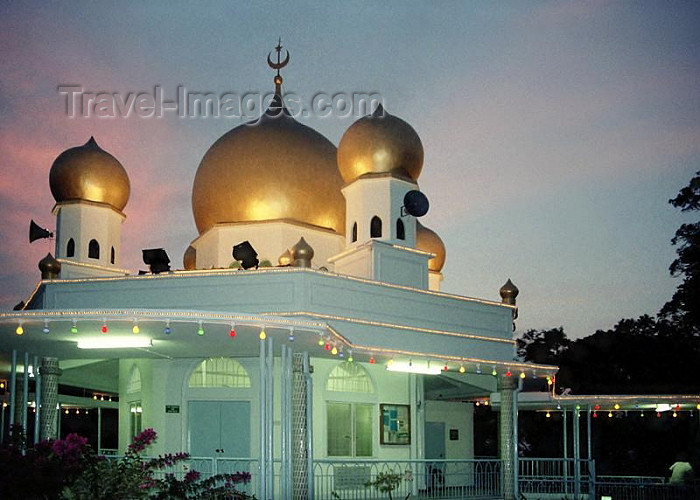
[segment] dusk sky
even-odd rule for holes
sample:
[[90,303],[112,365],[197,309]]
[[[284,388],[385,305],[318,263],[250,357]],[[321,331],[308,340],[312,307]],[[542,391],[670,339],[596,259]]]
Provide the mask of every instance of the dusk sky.
[[[380,94],[386,110],[412,124],[422,139],[426,158],[419,182],[432,207],[422,222],[440,235],[448,248],[443,292],[499,300],[498,290],[509,277],[520,288],[518,330],[562,326],[575,339],[612,326],[620,319],[658,312],[680,282],[667,272],[676,252],[669,241],[680,224],[692,219],[667,204],[700,168],[700,2],[653,1],[469,2],[343,2],[338,4],[245,2],[1,2],[0,7],[0,203],[0,310],[7,310],[28,297],[40,278],[37,263],[55,244],[47,239],[28,244],[29,219],[55,230],[48,176],[53,161],[63,150],[85,143],[91,135],[123,164],[132,182],[122,238],[123,267],[138,272],[142,248],[165,247],[176,268],[181,268],[183,251],[197,235],[190,204],[192,182],[202,156],[216,139],[243,120],[229,117],[179,117],[175,111],[158,116],[69,117],[59,86],[72,85],[93,92],[154,94],[157,85],[168,100],[174,99],[180,86],[190,91],[223,93],[270,92],[275,88],[265,58],[280,36],[292,59],[283,71],[285,91],[309,103],[314,95],[362,92]],[[343,132],[357,117],[309,116],[300,120],[338,144]]]

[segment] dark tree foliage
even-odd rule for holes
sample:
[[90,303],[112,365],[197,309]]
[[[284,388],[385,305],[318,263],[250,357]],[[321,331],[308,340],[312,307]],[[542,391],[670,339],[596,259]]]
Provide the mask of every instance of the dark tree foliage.
[[[678,287],[670,301],[665,304],[659,315],[669,321],[678,333],[698,337],[700,336],[700,221],[681,225],[672,240],[673,245],[677,246],[677,257],[670,266],[670,271],[673,276],[683,276],[683,281]],[[697,172],[688,185],[681,190],[676,198],[669,200],[672,205],[684,212],[694,212],[700,210],[700,172]]]
[[555,328],[541,331],[532,329],[525,332],[521,338],[517,339],[517,354],[520,359],[542,364],[557,364],[560,360],[563,353],[570,346],[571,342],[567,337],[562,327]]

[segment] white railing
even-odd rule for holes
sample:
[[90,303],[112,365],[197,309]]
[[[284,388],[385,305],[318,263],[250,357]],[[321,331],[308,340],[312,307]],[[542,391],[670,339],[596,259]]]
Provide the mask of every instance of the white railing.
[[574,498],[585,497],[595,498],[595,472],[593,460],[580,459],[528,458],[520,457],[519,461],[518,474],[520,492],[528,498],[536,498],[536,495],[548,495],[557,494]]
[[366,484],[377,479],[380,473],[391,473],[399,475],[400,479],[398,486],[392,493],[394,499],[405,499],[410,493],[413,498],[450,498],[497,497],[501,495],[501,461],[496,459],[475,460],[387,460],[319,459],[314,461],[314,499],[319,500],[365,500],[386,498],[386,493],[381,493],[375,488]]

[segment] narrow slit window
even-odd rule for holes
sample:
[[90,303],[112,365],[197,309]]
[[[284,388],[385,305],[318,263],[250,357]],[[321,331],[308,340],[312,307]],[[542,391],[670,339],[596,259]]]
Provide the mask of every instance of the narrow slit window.
[[405,227],[403,222],[399,217],[396,222],[396,235],[397,239],[401,240],[405,240]]
[[378,216],[374,216],[371,220],[370,227],[370,238],[378,238],[382,237],[382,221]]
[[89,242],[88,251],[88,258],[95,259],[99,259],[100,255],[100,247],[98,242],[94,239],[93,239]]
[[67,244],[66,251],[66,257],[74,257],[75,255],[75,242],[73,238],[70,238]]

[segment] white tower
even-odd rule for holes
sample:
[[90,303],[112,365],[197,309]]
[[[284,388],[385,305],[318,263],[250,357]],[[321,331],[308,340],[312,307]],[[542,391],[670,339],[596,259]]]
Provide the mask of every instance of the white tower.
[[120,269],[121,247],[121,225],[126,218],[122,211],[128,200],[130,192],[130,183],[127,173],[116,158],[99,147],[93,137],[84,145],[68,149],[58,156],[51,167],[49,179],[51,191],[56,201],[53,213],[56,217],[56,258],[61,264],[61,279],[86,277],[109,276],[126,274],[126,270]]

